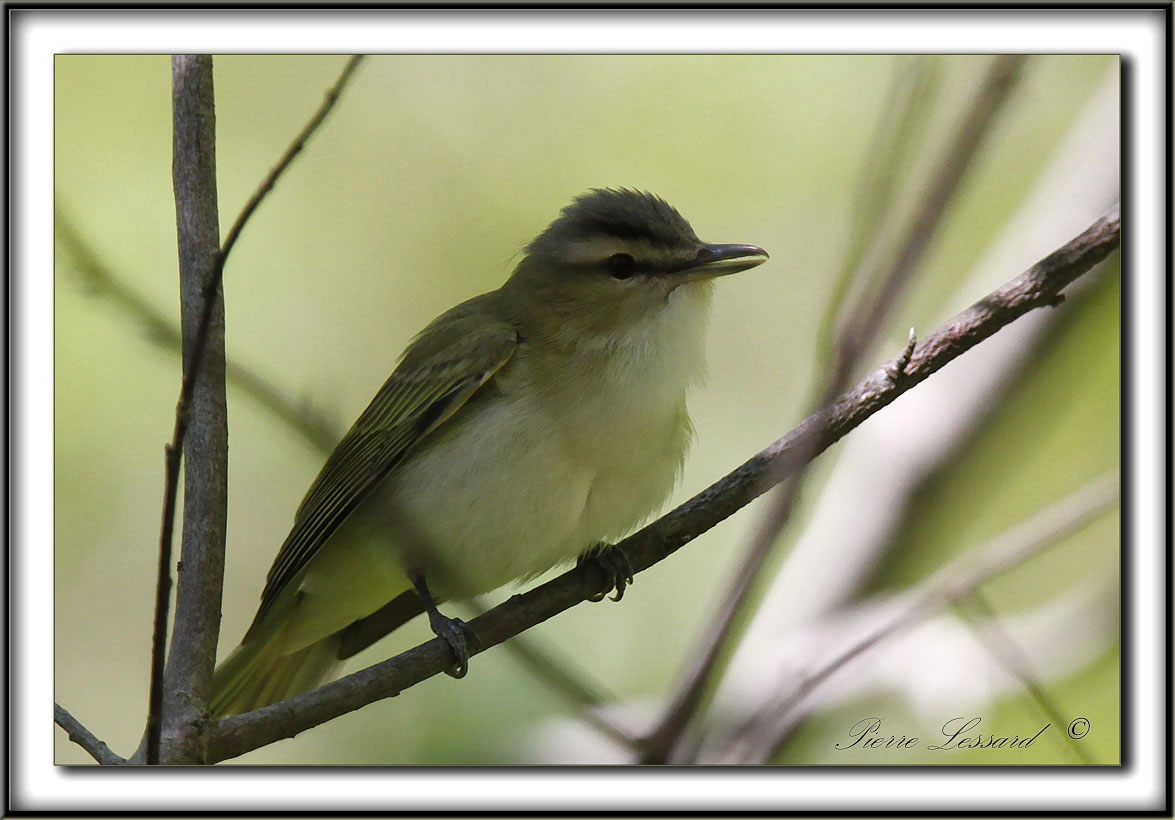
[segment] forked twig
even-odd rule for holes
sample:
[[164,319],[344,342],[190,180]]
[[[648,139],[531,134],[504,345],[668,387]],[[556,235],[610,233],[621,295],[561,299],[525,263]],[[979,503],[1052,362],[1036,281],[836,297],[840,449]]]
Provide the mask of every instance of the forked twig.
[[[172,439],[165,449],[166,473],[163,519],[161,528],[155,628],[153,643],[147,753],[149,763],[158,760],[163,668],[168,604],[171,582],[170,574],[171,548],[180,459],[189,425],[189,412],[195,386],[203,364],[211,327],[227,257],[249,218],[333,107],[362,57],[357,55],[350,58],[338,80],[327,93],[324,101],[247,203],[234,223],[218,253],[214,255],[204,288],[200,314],[185,367]],[[219,610],[220,602],[218,598],[209,604]],[[184,575],[184,583],[192,575]]]

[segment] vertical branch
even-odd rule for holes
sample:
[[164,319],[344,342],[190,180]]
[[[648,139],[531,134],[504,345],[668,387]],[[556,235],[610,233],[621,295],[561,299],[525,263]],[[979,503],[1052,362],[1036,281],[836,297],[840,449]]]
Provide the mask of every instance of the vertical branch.
[[[169,467],[186,451],[184,482],[184,519],[174,628],[162,693],[151,692],[155,705],[162,699],[163,715],[155,711],[152,730],[168,738],[167,748],[161,750],[158,735],[148,737],[148,761],[198,762],[198,730],[212,676],[219,625],[227,512],[227,414],[225,392],[224,311],[220,284],[219,231],[215,170],[215,116],[211,56],[174,56],[173,61],[173,184],[175,195],[179,252],[184,374],[184,386],[177,410],[177,436],[168,450]],[[162,557],[170,548],[170,537],[161,547],[161,570],[169,570]],[[157,636],[167,626],[157,623]],[[167,598],[161,595],[164,613]]]
[[[166,475],[152,659],[151,690],[144,754],[147,764],[160,762],[161,736],[168,737],[167,762],[201,762],[203,754],[200,731],[213,672],[220,617],[227,510],[227,414],[225,403],[224,312],[221,285],[226,258],[246,222],[333,107],[362,57],[353,55],[317,112],[263,181],[229,231],[224,246],[220,249],[215,176],[215,115],[211,58],[207,56],[178,56],[173,58],[173,101],[174,117],[173,172],[181,266],[181,325],[184,371],[172,442],[166,447]],[[179,462],[187,438],[191,438],[186,483],[184,537],[176,625],[165,683],[170,699],[163,692],[163,654],[170,587],[170,557]],[[188,437],[191,418],[199,419]]]

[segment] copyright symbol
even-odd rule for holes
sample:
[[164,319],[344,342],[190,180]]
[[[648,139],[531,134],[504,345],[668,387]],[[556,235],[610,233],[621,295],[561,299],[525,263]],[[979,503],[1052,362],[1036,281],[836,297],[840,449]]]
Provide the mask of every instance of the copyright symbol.
[[1072,720],[1067,728],[1068,736],[1073,739],[1081,739],[1090,731],[1090,722],[1085,718],[1079,717]]

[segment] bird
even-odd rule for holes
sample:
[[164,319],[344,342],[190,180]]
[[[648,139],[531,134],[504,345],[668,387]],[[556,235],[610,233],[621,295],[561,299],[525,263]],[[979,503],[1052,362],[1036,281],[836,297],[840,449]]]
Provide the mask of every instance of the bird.
[[760,265],[769,254],[755,245],[703,243],[676,209],[654,194],[626,188],[597,188],[576,197],[524,250],[510,277],[497,289],[471,298],[435,318],[411,342],[384,384],[329,456],[295,512],[293,524],[268,573],[259,608],[241,643],[215,670],[208,709],[215,718],[244,713],[313,689],[335,674],[346,659],[421,612],[454,652],[449,674],[459,678],[468,670],[467,624],[441,614],[437,604],[471,597],[575,561],[595,560],[605,566],[618,599],[632,578],[626,557],[606,544],[631,532],[661,509],[679,479],[693,434],[685,394],[705,373],[705,333],[715,279]]

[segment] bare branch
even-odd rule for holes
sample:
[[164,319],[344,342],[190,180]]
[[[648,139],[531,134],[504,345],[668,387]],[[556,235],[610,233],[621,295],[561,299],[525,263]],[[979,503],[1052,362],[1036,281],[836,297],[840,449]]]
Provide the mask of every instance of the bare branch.
[[[170,580],[170,555],[179,462],[188,432],[190,415],[203,416],[196,387],[203,382],[202,367],[216,365],[220,401],[223,405],[224,377],[222,279],[227,256],[250,216],[328,114],[361,58],[353,56],[318,110],[248,202],[219,251],[214,240],[210,256],[204,237],[193,270],[191,281],[198,290],[197,294],[184,293],[183,314],[185,357],[184,377],[172,441],[166,448],[167,475],[161,541],[152,673],[152,689],[147,738],[147,762],[158,761],[161,695],[159,682]],[[187,714],[175,723],[177,755],[190,762],[200,753],[195,736],[212,673],[219,622],[223,565],[223,522],[193,516],[193,527],[220,529],[219,548],[192,555],[197,565],[189,565],[177,598],[177,625],[180,618],[185,585],[192,589],[190,616],[196,619],[178,630],[171,651],[176,661],[176,685],[167,688],[184,699]],[[180,226],[181,268],[185,258],[185,236],[191,227],[184,224],[181,201],[193,197],[185,187],[195,183],[187,176],[195,165],[181,167],[180,105],[193,105],[203,132],[189,135],[183,147],[192,163],[212,161],[210,178],[204,169],[202,185],[211,185],[212,197],[202,196],[201,223],[208,224],[208,203],[215,212],[214,121],[210,57],[177,57],[173,59],[177,131],[176,161],[177,215]],[[227,457],[223,466],[200,478],[215,490],[218,483],[227,488]],[[190,76],[204,92],[199,102],[188,98],[188,89],[180,87]],[[201,305],[189,344],[189,305]],[[215,363],[205,361],[205,353],[216,335]],[[188,524],[186,499],[184,561],[188,560],[187,541]],[[194,478],[192,455],[189,451],[189,479]],[[210,224],[218,234],[218,220],[213,212]],[[227,453],[227,426],[222,439]],[[195,634],[187,633],[195,625]]]
[[80,746],[100,764],[105,765],[118,765],[128,762],[115,753],[103,742],[95,736],[70,713],[55,702],[54,707],[54,722],[67,732],[69,740]]
[[[836,505],[819,504],[802,538],[790,546],[788,556],[762,605],[783,618],[800,607],[813,617],[812,606],[828,615],[871,575],[870,567],[883,560],[909,516],[918,514],[911,507],[964,443],[970,440],[1010,388],[1009,382],[1041,343],[1044,328],[1078,315],[1071,311],[1037,311],[976,350],[945,374],[909,397],[901,418],[878,418],[861,440],[855,437],[828,478],[838,494],[848,494],[871,523],[863,529],[837,520]],[[991,246],[963,289],[994,286],[1007,268],[1006,262],[1024,238],[1057,232],[1057,209],[1103,208],[1116,198],[1118,186],[1117,164],[1099,162],[1078,179],[1072,175],[1072,167],[1117,150],[1117,125],[1107,119],[1117,107],[1116,72],[1111,72],[1105,84],[1088,104],[1018,214],[1011,215],[1002,240]],[[887,480],[860,481],[845,476],[850,462],[876,457],[878,447],[893,460],[894,474]],[[1065,291],[1067,301],[1087,293],[1105,275],[1084,277]],[[753,675],[752,645],[730,663],[743,666],[742,676]],[[811,574],[833,564],[841,567],[813,591]],[[710,751],[717,746],[707,731],[703,741]],[[738,698],[734,690],[751,684],[745,679],[725,695]],[[745,640],[764,640],[761,627]],[[672,759],[680,763],[684,744],[680,744]],[[928,427],[919,422],[918,417],[932,421]],[[701,731],[688,739],[703,740]],[[791,722],[792,732],[800,722],[798,718]],[[903,417],[913,414],[913,426]]]
[[[724,478],[658,520],[620,542],[636,573],[651,567],[799,469],[858,425],[956,358],[1029,311],[1052,303],[1061,290],[1110,254],[1120,243],[1120,220],[1117,205],[1082,234],[954,318],[916,347],[901,373],[893,362],[877,369],[856,386]],[[304,694],[248,713],[216,721],[207,728],[207,762],[228,759],[305,730],[374,701],[391,696],[449,667],[452,656],[447,644],[437,638],[391,659]],[[599,593],[608,583],[603,570],[589,562],[523,594],[515,596],[471,622],[470,652],[475,655]]]
[[[227,517],[227,413],[224,378],[224,310],[219,276],[210,279],[208,271],[218,267],[219,235],[215,157],[215,112],[212,59],[206,55],[179,55],[172,58],[173,102],[173,170],[179,255],[184,374],[172,442],[167,449],[167,488],[161,539],[147,750],[147,762],[196,762],[199,753],[197,729],[211,679],[218,633]],[[170,583],[171,532],[180,458],[186,452],[183,536],[181,551],[181,579],[177,592],[175,624],[164,681],[160,679]],[[162,748],[160,735],[167,733],[167,749]]]

